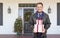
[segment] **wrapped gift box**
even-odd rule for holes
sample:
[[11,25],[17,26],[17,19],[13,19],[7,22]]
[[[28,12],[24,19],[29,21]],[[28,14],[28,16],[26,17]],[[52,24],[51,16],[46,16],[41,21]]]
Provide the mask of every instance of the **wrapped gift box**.
[[44,29],[43,20],[39,19],[40,20],[36,20],[36,24],[34,24],[34,32],[42,32]]

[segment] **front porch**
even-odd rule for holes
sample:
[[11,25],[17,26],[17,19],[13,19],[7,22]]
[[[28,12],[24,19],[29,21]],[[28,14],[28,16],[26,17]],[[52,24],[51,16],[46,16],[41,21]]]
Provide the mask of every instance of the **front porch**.
[[[33,38],[33,36],[22,36],[10,35],[0,35],[0,38]],[[47,35],[47,38],[60,38],[60,35],[55,34],[57,35],[52,34],[54,35]]]

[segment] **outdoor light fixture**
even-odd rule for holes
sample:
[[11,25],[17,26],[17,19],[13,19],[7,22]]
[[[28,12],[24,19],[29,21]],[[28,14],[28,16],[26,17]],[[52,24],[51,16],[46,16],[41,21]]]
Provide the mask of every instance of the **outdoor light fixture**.
[[9,6],[8,11],[8,13],[11,13],[11,8]]
[[49,13],[51,13],[51,9],[49,5],[48,12]]

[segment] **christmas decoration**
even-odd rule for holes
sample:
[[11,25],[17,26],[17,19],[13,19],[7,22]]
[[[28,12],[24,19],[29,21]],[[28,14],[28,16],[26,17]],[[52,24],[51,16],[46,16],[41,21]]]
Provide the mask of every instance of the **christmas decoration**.
[[17,34],[17,35],[21,35],[19,34],[22,33],[22,18],[18,17],[15,22],[14,25],[14,32],[18,33]]
[[32,13],[28,11],[29,12],[25,12],[24,16],[24,20],[28,22],[30,18],[30,16]]

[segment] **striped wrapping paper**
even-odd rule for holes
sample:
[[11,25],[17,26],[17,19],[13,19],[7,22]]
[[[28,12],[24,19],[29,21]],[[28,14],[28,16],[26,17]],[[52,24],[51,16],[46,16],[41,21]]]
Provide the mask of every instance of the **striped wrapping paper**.
[[36,24],[34,24],[34,30],[32,31],[36,32],[40,32],[44,31],[44,27],[43,20],[42,19],[38,19],[37,21],[36,19]]

